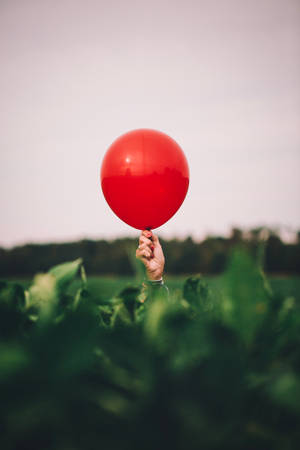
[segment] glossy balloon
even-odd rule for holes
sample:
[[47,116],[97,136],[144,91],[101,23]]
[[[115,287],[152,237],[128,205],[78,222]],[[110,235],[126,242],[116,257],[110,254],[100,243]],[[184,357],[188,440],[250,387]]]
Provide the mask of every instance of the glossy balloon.
[[146,228],[153,229],[162,225],[174,215],[181,205],[187,193],[189,182],[189,169],[185,155],[177,143],[167,135],[158,131],[147,129],[138,129],[127,133],[119,137],[108,149],[103,160],[101,171],[101,184],[104,196],[109,205],[116,215],[126,223],[133,227],[141,230]]

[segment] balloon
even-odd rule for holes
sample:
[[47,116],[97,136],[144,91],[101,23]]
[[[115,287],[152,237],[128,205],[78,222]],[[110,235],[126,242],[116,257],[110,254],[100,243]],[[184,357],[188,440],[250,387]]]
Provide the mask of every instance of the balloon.
[[165,223],[174,215],[181,205],[187,193],[189,182],[189,170],[186,158],[179,145],[169,136],[161,132],[149,129],[139,129],[125,133],[113,142],[104,156],[101,169],[101,184],[103,193],[107,202],[116,215],[127,224],[140,230],[157,228]]

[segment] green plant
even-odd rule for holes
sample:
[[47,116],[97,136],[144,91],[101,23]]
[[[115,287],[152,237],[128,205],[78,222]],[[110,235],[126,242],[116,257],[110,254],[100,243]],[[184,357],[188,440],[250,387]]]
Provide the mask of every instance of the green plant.
[[[233,253],[218,292],[212,292],[203,277],[192,277],[186,280],[183,289],[167,298],[159,294],[143,300],[140,284],[127,287],[114,297],[104,301],[99,291],[99,298],[89,295],[82,260],[63,264],[35,277],[31,286],[25,291],[20,285],[6,282],[0,283],[0,381],[1,385],[0,430],[1,448],[5,450],[26,448],[50,450],[85,449],[158,449],[162,448],[183,449],[296,449],[299,441],[300,395],[300,316],[298,299],[273,293],[260,269],[245,252],[239,251]],[[78,274],[81,281],[73,283]]]

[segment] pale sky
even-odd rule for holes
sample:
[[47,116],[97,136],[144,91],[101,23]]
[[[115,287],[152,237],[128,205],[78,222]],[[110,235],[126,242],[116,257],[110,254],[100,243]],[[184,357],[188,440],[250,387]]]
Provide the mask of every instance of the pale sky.
[[135,128],[152,128],[165,132],[180,144],[189,162],[191,179],[187,198],[175,216],[156,232],[163,237],[183,237],[191,234],[198,239],[207,233],[224,234],[234,225],[247,228],[263,224],[295,229],[300,229],[300,2],[296,0],[150,0],[80,0],[0,0],[0,228],[0,245],[8,246],[30,242],[62,241],[83,238],[111,238],[117,236],[138,236],[139,232],[119,220],[111,211],[105,201],[100,188],[99,174],[102,159],[108,147],[120,135]]

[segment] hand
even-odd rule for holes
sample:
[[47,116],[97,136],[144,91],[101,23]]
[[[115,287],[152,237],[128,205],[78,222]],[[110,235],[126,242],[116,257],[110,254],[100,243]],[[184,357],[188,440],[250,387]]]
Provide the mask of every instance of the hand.
[[145,264],[147,276],[149,280],[160,280],[162,277],[164,268],[165,260],[162,248],[160,244],[157,236],[148,230],[144,230],[141,234],[139,241],[139,245],[136,251],[136,257],[142,261]]

